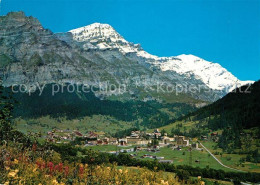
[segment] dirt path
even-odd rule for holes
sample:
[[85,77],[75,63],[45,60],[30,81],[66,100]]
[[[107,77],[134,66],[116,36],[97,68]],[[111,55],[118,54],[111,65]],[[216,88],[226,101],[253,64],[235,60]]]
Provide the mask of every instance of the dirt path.
[[230,167],[225,165],[215,156],[201,143],[199,141],[199,143],[212,157],[222,166],[229,169],[241,172],[245,172],[247,171],[240,170],[233,168]]

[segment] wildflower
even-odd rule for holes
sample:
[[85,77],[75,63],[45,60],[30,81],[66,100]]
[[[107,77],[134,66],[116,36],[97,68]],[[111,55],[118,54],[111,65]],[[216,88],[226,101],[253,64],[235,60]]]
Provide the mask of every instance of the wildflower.
[[122,169],[119,169],[119,173],[122,173]]
[[8,173],[8,177],[10,178],[14,178],[15,177],[17,173],[14,171],[12,171]]
[[65,175],[68,176],[69,172],[69,168],[70,167],[66,166],[64,168]]
[[201,180],[201,176],[198,176],[198,180]]
[[55,184],[53,185],[58,184],[59,184],[57,180],[55,178],[52,182],[52,184]]
[[5,185],[9,185],[11,183],[8,181],[3,184]]
[[55,165],[54,168],[55,171],[58,171],[59,167],[59,165]]
[[44,161],[41,165],[41,169],[44,169],[46,167],[46,163]]
[[37,167],[36,166],[33,170],[33,172],[36,172],[37,171]]
[[15,164],[18,164],[19,161],[16,159],[15,158],[13,163]]
[[79,167],[79,175],[82,176],[84,172],[84,169],[82,164],[80,164]]
[[40,161],[36,161],[36,166],[37,164],[38,168],[42,169],[41,168],[42,163]]
[[32,146],[32,151],[34,151],[35,152],[37,148],[37,146],[35,142]]
[[5,167],[5,168],[7,171],[10,170],[10,167],[6,166]]
[[58,166],[58,171],[61,172],[62,172],[63,168],[63,163],[59,163]]
[[48,163],[49,171],[52,172],[54,168],[54,164],[51,162]]

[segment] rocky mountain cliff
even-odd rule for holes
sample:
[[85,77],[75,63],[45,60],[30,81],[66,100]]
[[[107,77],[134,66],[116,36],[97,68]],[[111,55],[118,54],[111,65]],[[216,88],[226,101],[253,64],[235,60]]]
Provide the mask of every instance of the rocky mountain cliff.
[[[213,101],[221,97],[235,87],[251,81],[240,81],[229,72],[218,64],[206,61],[198,57],[191,55],[181,55],[174,57],[158,57],[145,52],[140,45],[131,43],[127,41],[109,25],[105,24],[95,23],[88,26],[72,30],[66,33],[53,33],[49,30],[44,28],[36,18],[30,17],[26,17],[23,12],[12,12],[0,17],[0,74],[6,87],[15,84],[40,84],[61,83],[84,84],[98,88],[105,88],[108,83],[116,86],[125,85],[127,90],[122,92],[117,89],[112,91],[95,92],[96,96],[104,98],[114,95],[129,98],[153,99],[166,100],[165,96],[169,97],[161,86],[166,87],[172,87],[174,91],[170,91],[170,99],[174,99],[177,101],[189,101],[194,99],[210,101]],[[178,86],[182,86],[182,90],[180,98],[172,98],[177,96],[176,92]],[[193,91],[188,88],[195,85],[201,88],[199,91]],[[158,92],[158,84],[160,88]]]

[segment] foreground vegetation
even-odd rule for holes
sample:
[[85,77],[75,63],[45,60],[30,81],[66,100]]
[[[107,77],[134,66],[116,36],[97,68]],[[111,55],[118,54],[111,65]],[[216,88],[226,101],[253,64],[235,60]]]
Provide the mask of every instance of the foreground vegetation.
[[140,168],[134,169],[128,168],[118,169],[115,164],[90,165],[77,162],[76,161],[72,163],[67,161],[62,161],[58,153],[49,151],[47,160],[46,152],[37,152],[34,144],[33,150],[25,150],[22,154],[20,151],[14,150],[14,147],[9,147],[3,146],[0,148],[1,156],[1,166],[0,183],[9,184],[58,184],[62,185],[69,184],[99,184],[103,185],[114,184],[160,184],[164,185],[175,184],[181,184],[177,177],[165,174],[161,171],[157,172],[152,171],[145,168]]

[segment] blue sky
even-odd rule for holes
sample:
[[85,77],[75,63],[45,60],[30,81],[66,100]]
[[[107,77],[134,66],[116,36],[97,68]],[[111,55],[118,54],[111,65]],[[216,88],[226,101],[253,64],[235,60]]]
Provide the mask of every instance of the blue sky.
[[260,0],[157,0],[57,0],[2,0],[1,5],[0,14],[4,15],[8,12],[22,10],[29,16],[31,15],[39,19],[45,28],[49,28],[54,32],[64,32],[69,30],[96,22],[107,23],[114,27],[126,40],[136,43],[140,43],[145,50],[152,54],[160,56],[173,56],[181,54],[192,54],[213,62],[219,63],[231,72],[241,80],[256,80],[260,79]]

